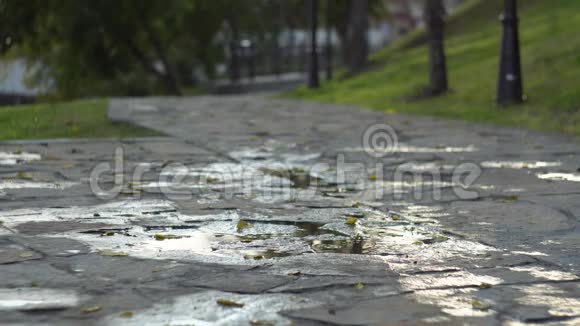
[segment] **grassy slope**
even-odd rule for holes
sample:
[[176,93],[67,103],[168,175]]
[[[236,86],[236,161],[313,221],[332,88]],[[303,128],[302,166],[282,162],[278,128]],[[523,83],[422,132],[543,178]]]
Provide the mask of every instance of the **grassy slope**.
[[70,138],[109,137],[114,138],[148,136],[159,135],[152,131],[126,124],[112,123],[106,116],[108,102],[102,99],[97,100],[87,100],[62,103],[47,103],[9,107],[0,107],[0,140],[27,139]]
[[521,37],[525,91],[529,99],[524,105],[501,108],[494,105],[501,28],[497,18],[502,6],[503,0],[470,0],[456,17],[450,18],[446,48],[448,57],[449,75],[452,92],[437,99],[408,102],[401,100],[427,84],[427,54],[424,46],[409,48],[411,44],[421,44],[421,33],[417,32],[375,55],[374,59],[376,66],[370,71],[350,79],[326,83],[320,90],[312,91],[302,88],[292,92],[292,96],[328,102],[351,104],[389,112],[401,112],[463,119],[471,121],[486,122],[544,130],[563,131],[580,135],[580,38],[577,33],[580,29],[580,0],[520,0]]

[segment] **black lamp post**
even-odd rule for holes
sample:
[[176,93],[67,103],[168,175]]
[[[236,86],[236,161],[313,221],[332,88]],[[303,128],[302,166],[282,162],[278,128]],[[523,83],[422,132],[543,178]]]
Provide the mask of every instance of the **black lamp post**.
[[319,86],[318,62],[317,43],[318,14],[318,0],[309,0],[309,13],[311,32],[310,42],[311,47],[310,51],[308,87],[311,88],[318,88]]
[[501,16],[501,20],[503,24],[503,34],[497,92],[497,103],[500,105],[505,105],[522,103],[523,99],[523,85],[521,69],[521,62],[519,42],[518,20],[517,9],[517,0],[504,0],[504,12]]
[[331,81],[333,74],[333,69],[332,36],[332,28],[331,21],[332,9],[331,4],[333,0],[326,0],[326,79]]

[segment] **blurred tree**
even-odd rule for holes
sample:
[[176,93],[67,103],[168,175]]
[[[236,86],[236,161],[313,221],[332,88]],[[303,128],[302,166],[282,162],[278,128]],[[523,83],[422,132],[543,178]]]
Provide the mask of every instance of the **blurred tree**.
[[427,34],[427,41],[429,49],[429,68],[430,84],[427,92],[429,96],[435,96],[444,93],[448,90],[448,85],[446,59],[444,48],[444,31],[445,21],[444,23],[445,9],[442,0],[427,0],[425,7],[425,15]]
[[275,17],[260,18],[256,13],[269,0],[174,0],[167,2],[152,0],[96,0],[88,1],[66,0],[32,0],[24,2],[16,0],[0,0],[0,37],[5,41],[9,35],[19,54],[36,67],[30,79],[32,83],[50,82],[51,86],[62,96],[139,95],[161,91],[166,94],[179,95],[183,85],[189,85],[195,82],[192,72],[197,65],[204,65],[207,76],[215,76],[215,64],[223,55],[223,50],[216,41],[228,17],[235,16],[239,22],[240,30],[256,33],[269,30],[269,24]]
[[351,30],[350,34],[349,45],[350,52],[349,57],[349,69],[351,73],[355,73],[364,69],[368,62],[369,45],[368,44],[367,33],[369,25],[369,0],[356,0],[351,3],[350,22],[350,26]]
[[[366,43],[366,29],[368,29],[368,24],[369,18],[380,20],[387,15],[385,0],[333,0],[331,8],[327,13],[330,17],[327,18],[328,23],[332,25],[336,31],[338,35],[341,47],[342,62],[346,65],[351,65],[352,62],[350,58],[354,51],[359,51],[357,61],[366,61],[366,55],[368,55],[368,45],[363,47],[362,49],[350,44],[353,41],[362,44],[363,37]],[[356,30],[354,29],[356,24]],[[351,34],[356,33],[356,35]]]
[[170,44],[177,40],[176,31],[183,28],[185,13],[193,9],[193,1],[174,1],[163,3],[153,0],[126,0],[122,1],[108,0],[81,1],[69,0],[34,0],[23,2],[12,0],[3,0],[2,15],[14,17],[7,27],[13,35],[17,35],[19,52],[32,63],[40,64],[33,77],[33,81],[40,82],[50,80],[54,87],[64,96],[97,95],[110,92],[117,93],[115,89],[124,84],[125,93],[142,92],[130,85],[146,76],[161,85],[167,94],[181,94],[180,85],[170,54]]

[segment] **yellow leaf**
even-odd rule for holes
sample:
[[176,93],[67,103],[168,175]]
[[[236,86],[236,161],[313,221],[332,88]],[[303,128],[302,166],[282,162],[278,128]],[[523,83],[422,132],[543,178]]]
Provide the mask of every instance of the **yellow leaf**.
[[491,286],[493,285],[488,283],[482,282],[479,286],[479,287],[485,289],[493,287]]
[[27,180],[31,180],[32,179],[32,175],[29,173],[21,171],[19,171],[18,173],[17,171],[16,177],[19,179]]
[[99,311],[103,308],[102,307],[101,305],[97,305],[93,306],[87,307],[81,309],[81,312],[85,314],[98,312]]
[[516,195],[510,195],[512,196],[507,196],[500,199],[503,202],[509,202],[516,201],[520,198]]
[[252,227],[252,225],[246,221],[244,220],[239,220],[236,226],[237,231],[240,232],[244,229]]
[[119,257],[128,256],[128,254],[123,252],[117,252],[110,249],[100,249],[96,252],[103,256]]
[[360,290],[361,289],[362,289],[366,286],[361,282],[355,284],[355,288]]
[[353,226],[357,224],[358,219],[354,217],[349,217],[345,223],[347,225]]
[[19,254],[19,257],[24,258],[29,258],[34,256],[34,253],[29,251],[26,251]]
[[173,239],[179,239],[183,237],[175,235],[169,234],[155,234],[154,237],[155,240],[160,241],[168,240]]
[[122,313],[121,312],[120,317],[125,318],[132,318],[134,315],[134,313],[130,311],[126,311]]
[[472,300],[471,304],[473,309],[480,310],[487,310],[491,307],[490,306],[481,302],[477,300]]

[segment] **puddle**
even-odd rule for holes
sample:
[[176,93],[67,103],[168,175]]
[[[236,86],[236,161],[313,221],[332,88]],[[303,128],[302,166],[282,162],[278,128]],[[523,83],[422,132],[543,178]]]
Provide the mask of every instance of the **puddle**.
[[162,200],[127,200],[125,201],[113,202],[100,205],[58,208],[26,208],[8,211],[0,211],[0,219],[6,227],[12,228],[20,224],[30,222],[68,221],[82,223],[97,223],[129,225],[144,220],[151,221],[160,220],[166,223],[178,223],[188,218],[176,212],[175,207],[171,202]]
[[577,280],[578,276],[568,272],[557,270],[547,270],[546,268],[539,266],[519,266],[517,267],[510,267],[509,269],[513,271],[530,273],[528,274],[532,275],[532,276],[550,281],[564,281]]
[[239,162],[229,162],[213,163],[201,166],[169,166],[162,171],[161,177],[170,180],[181,180],[176,184],[167,181],[159,183],[150,183],[139,186],[144,189],[165,187],[178,191],[193,189],[209,190],[220,195],[229,196],[244,196],[248,199],[266,203],[294,201],[300,198],[311,198],[314,194],[313,185],[321,185],[329,183],[324,176],[317,174],[324,171],[310,171],[313,161],[320,157],[320,153],[288,153],[289,145],[280,147],[285,151],[281,152],[275,147],[266,147],[254,149],[243,149],[227,154]]
[[492,309],[474,309],[474,302],[477,302],[479,305],[487,307],[492,307],[495,301],[478,299],[476,295],[478,290],[471,288],[466,289],[427,290],[417,291],[413,296],[417,301],[419,303],[427,304],[441,307],[442,312],[452,316],[463,318],[468,317],[483,317],[495,315],[497,312]]
[[42,159],[40,154],[25,152],[0,152],[0,165],[15,165],[20,163],[32,161],[36,161]]
[[555,285],[549,284],[537,284],[533,285],[513,286],[525,295],[515,299],[517,303],[537,307],[538,310],[543,308],[548,310],[549,315],[563,317],[580,315],[580,299],[575,297]]
[[[151,308],[136,312],[132,319],[122,318],[117,315],[111,315],[104,320],[104,324],[109,325],[214,325],[275,325],[286,326],[296,324],[277,312],[284,310],[293,310],[312,306],[322,303],[310,299],[290,294],[271,294],[249,295],[212,291],[205,291],[178,297],[169,301],[156,302]],[[242,308],[221,307],[216,301],[223,299],[243,304]]]
[[580,182],[580,174],[564,173],[544,173],[542,174],[537,174],[538,178],[546,180],[563,181],[565,181]]
[[[400,144],[394,148],[390,148],[384,152],[387,153],[451,153],[474,152],[479,150],[473,145],[463,147],[449,146],[442,145],[442,146],[429,147],[425,147],[409,145]],[[364,152],[367,150],[362,147],[349,147],[339,150],[345,152]]]
[[37,310],[57,310],[70,308],[79,305],[80,301],[79,297],[75,292],[67,290],[48,289],[38,288],[16,288],[14,289],[0,289],[0,310],[22,310],[26,311]]
[[9,189],[64,189],[69,188],[78,184],[73,182],[56,182],[54,183],[40,182],[21,180],[2,180],[0,183],[0,190]]
[[481,163],[481,167],[488,168],[500,168],[523,169],[535,169],[551,167],[557,167],[563,164],[560,162],[556,162],[534,161],[485,161]]
[[[479,244],[441,234],[437,222],[429,217],[411,215],[441,214],[438,207],[408,206],[408,213],[384,213],[378,210],[362,209],[331,209],[287,216],[270,216],[257,214],[243,217],[244,225],[240,227],[240,214],[234,210],[226,210],[213,214],[192,216],[180,214],[170,202],[161,200],[129,200],[87,207],[36,209],[23,209],[1,213],[0,219],[8,229],[27,222],[65,221],[83,223],[102,223],[114,226],[90,230],[74,230],[47,234],[48,236],[65,237],[85,243],[95,251],[120,253],[136,257],[152,259],[178,259],[222,263],[243,264],[256,260],[282,259],[287,256],[315,253],[325,253],[409,256],[409,259],[389,261],[389,266],[397,271],[412,267],[412,261],[419,261],[423,264],[459,257],[475,258],[495,249]],[[355,224],[347,224],[348,218],[356,218]]]

